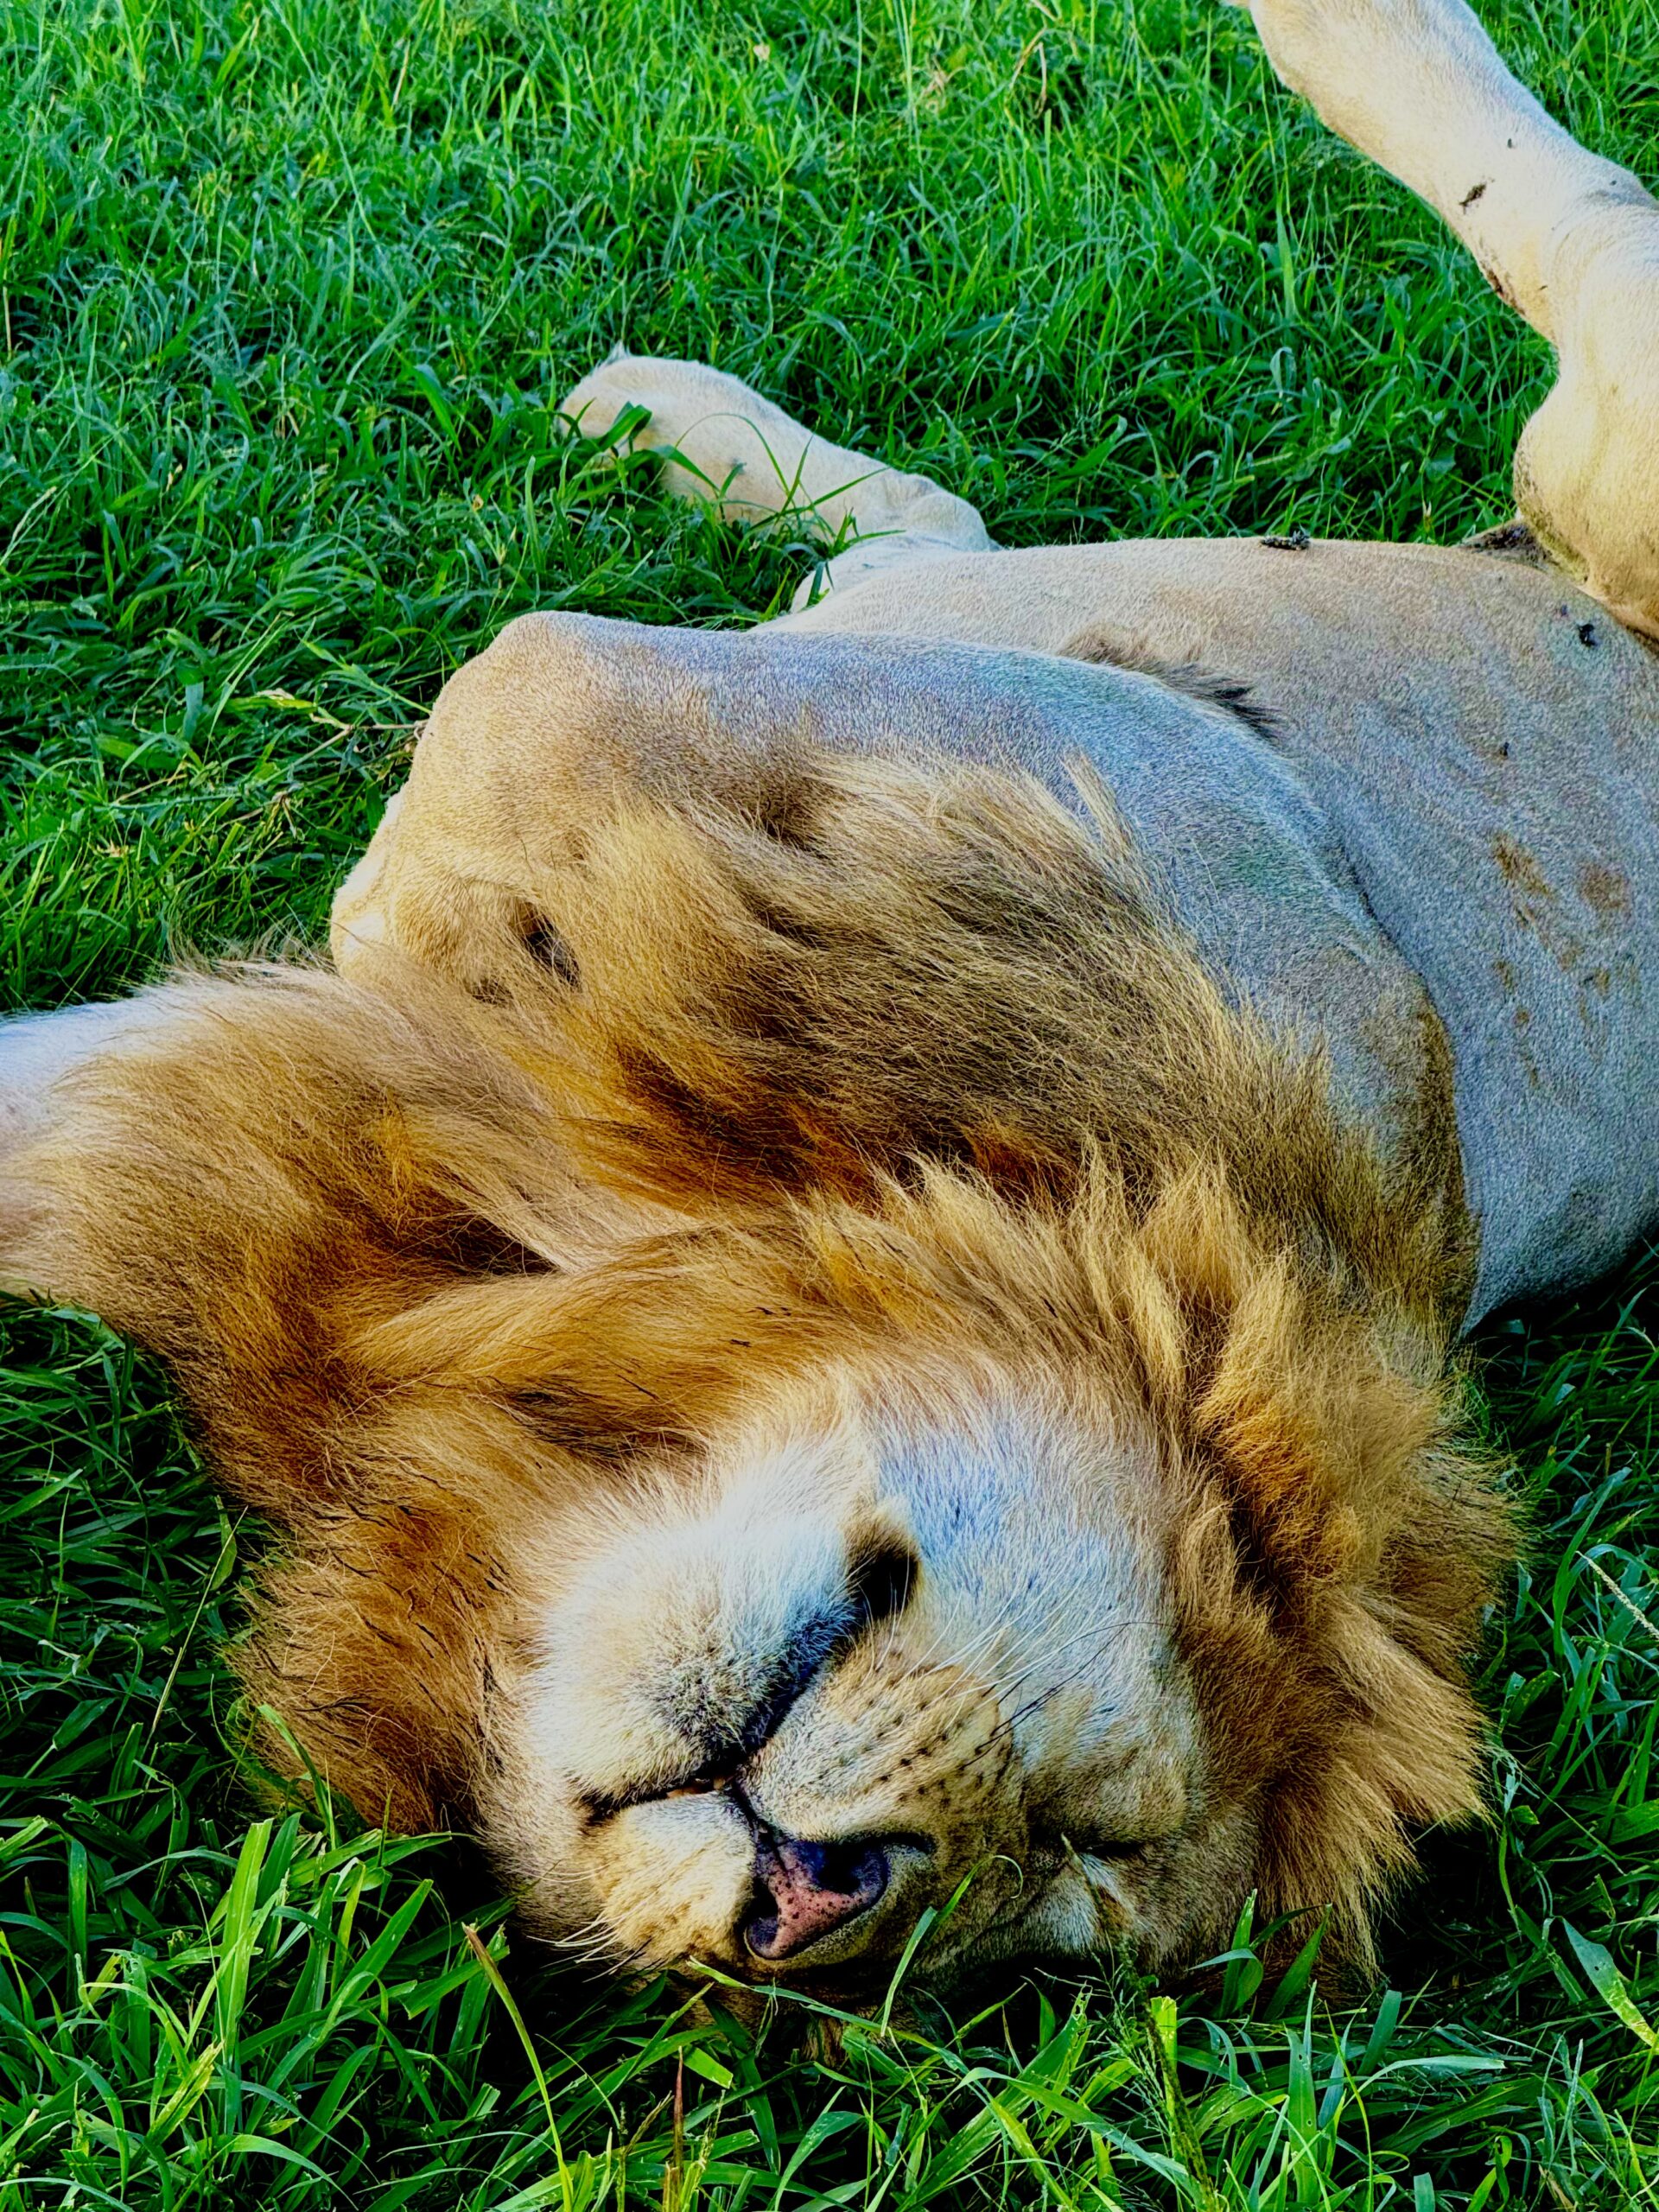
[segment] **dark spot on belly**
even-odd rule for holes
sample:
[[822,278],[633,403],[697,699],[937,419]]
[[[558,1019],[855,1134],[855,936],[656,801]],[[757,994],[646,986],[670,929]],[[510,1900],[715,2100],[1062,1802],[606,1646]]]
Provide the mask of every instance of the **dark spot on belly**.
[[1518,306],[1514,293],[1506,281],[1497,270],[1482,263],[1479,264],[1482,275],[1496,295],[1507,305],[1513,308]]
[[1601,862],[1588,862],[1578,873],[1578,887],[1586,904],[1601,915],[1617,918],[1626,918],[1631,911],[1632,895],[1629,879],[1621,869]]
[[1530,898],[1551,899],[1554,895],[1535,857],[1516,840],[1503,832],[1493,836],[1490,849],[1505,880]]
[[1588,620],[1577,625],[1577,633],[1580,642],[1588,649],[1597,649],[1599,642],[1594,624]]
[[1460,210],[1465,210],[1483,197],[1488,188],[1487,181],[1482,181],[1474,185],[1459,203]]
[[1529,1034],[1533,1018],[1530,1009],[1524,1007],[1516,1007],[1513,1016],[1517,1051],[1529,1088],[1535,1090],[1541,1087],[1541,1074],[1536,1059],[1530,1047]]

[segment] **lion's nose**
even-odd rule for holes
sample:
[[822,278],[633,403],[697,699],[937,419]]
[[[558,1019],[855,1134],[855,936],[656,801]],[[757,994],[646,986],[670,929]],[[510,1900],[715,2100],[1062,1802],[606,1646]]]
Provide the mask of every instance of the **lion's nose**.
[[889,1878],[889,1855],[884,1844],[860,1838],[842,1843],[817,1843],[762,1832],[756,1844],[756,1878],[771,1902],[750,1917],[744,1928],[744,1941],[752,1955],[769,1962],[786,1960],[865,1913],[884,1895]]

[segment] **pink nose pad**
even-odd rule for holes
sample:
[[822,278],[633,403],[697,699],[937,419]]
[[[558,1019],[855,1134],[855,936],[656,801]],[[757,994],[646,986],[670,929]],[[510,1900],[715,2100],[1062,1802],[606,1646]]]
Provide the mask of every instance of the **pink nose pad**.
[[861,1839],[845,1844],[820,1844],[763,1833],[756,1845],[756,1878],[772,1902],[746,1923],[743,1940],[753,1956],[770,1961],[787,1960],[866,1912],[885,1893],[889,1876],[888,1853],[882,1845]]

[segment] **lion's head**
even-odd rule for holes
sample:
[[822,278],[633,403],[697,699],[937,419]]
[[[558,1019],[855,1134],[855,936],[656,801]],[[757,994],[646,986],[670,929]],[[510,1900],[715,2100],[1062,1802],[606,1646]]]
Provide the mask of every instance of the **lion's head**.
[[1164,1952],[1212,1925],[1205,1872],[1236,1889],[1231,1821],[1207,1802],[1199,1719],[1165,1592],[1153,1446],[1084,1376],[998,1370],[993,1361],[935,1351],[903,1374],[829,1366],[749,1409],[690,1467],[664,1471],[594,1516],[560,1558],[537,1560],[522,1666],[498,1707],[499,1781],[488,1829],[532,1916],[552,1930],[582,1931],[601,1958],[652,1968],[700,1956],[744,1975],[806,1975],[852,1993],[886,1979],[925,1907],[950,1916],[931,1947],[930,1968],[1021,1951],[1082,1955],[1116,1934]]
[[238,1663],[257,1706],[368,1819],[474,1827],[539,1928],[617,1966],[653,1969],[696,1960],[855,2000],[884,1985],[926,1915],[914,1972],[937,1982],[1010,1955],[1077,1958],[1116,1945],[1153,1965],[1193,1957],[1226,1935],[1243,1901],[1332,1916],[1337,1939],[1363,1954],[1370,1902],[1409,1858],[1408,1829],[1475,1808],[1478,1726],[1462,1666],[1510,1533],[1487,1467],[1464,1443],[1446,1349],[1468,1256],[1440,1163],[1391,1171],[1333,1115],[1322,1069],[1226,1004],[1109,832],[1096,844],[1036,790],[986,772],[798,762],[777,815],[620,803],[478,906],[463,976],[384,946],[365,981],[294,968],[190,984],[172,1018],[84,1072],[15,1172],[9,1272],[96,1306],[170,1359],[222,1478],[279,1526]]

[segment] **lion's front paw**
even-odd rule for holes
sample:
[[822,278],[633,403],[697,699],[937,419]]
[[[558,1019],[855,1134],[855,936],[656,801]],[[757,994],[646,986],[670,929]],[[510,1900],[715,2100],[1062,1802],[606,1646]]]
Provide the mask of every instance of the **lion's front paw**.
[[[632,410],[645,409],[654,426],[664,395],[658,389],[658,370],[686,366],[629,354],[619,346],[602,363],[572,387],[556,409],[586,438],[604,443],[611,438],[620,421]],[[633,435],[647,432],[639,441],[652,446],[665,442],[659,429],[652,435],[647,423],[641,421]]]
[[605,361],[573,387],[558,409],[589,439],[607,440],[630,410],[644,410],[648,416],[632,431],[636,442],[650,447],[675,446],[697,462],[716,425],[751,426],[779,412],[768,401],[734,377],[702,364],[670,358],[629,354],[619,346]]
[[671,359],[627,354],[620,350],[573,388],[559,410],[586,437],[604,441],[622,435],[638,447],[664,453],[668,488],[683,497],[715,501],[729,517],[757,522],[802,505],[801,479],[803,459],[818,442],[807,429],[737,378],[702,364]]

